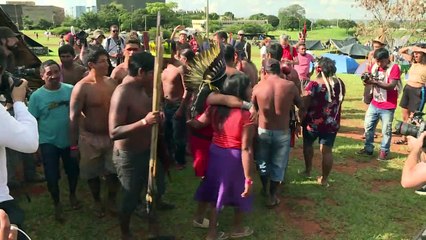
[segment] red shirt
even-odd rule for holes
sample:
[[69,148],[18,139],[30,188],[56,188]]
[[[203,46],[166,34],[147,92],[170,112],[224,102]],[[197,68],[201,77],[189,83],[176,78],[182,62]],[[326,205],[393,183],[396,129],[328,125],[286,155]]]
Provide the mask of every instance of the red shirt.
[[228,118],[224,121],[221,129],[218,129],[218,124],[214,122],[217,113],[216,108],[212,108],[212,113],[213,138],[212,142],[220,147],[225,148],[232,148],[241,149],[243,128],[249,125],[254,124],[250,119],[250,112],[236,108],[231,109]]
[[297,58],[298,54],[296,48],[292,46],[288,45],[286,47],[282,46],[283,50],[282,59],[284,59],[293,60],[296,56]]
[[[371,102],[372,105],[380,109],[396,109],[397,106],[398,92],[396,89],[386,90],[376,87],[374,87],[373,90],[373,99]],[[391,83],[390,82],[395,80],[400,82],[400,77],[401,73],[398,64],[394,64],[387,78],[387,83]],[[386,70],[379,67],[378,70],[378,75],[379,81],[384,81]],[[371,72],[371,69],[369,69],[369,72]]]

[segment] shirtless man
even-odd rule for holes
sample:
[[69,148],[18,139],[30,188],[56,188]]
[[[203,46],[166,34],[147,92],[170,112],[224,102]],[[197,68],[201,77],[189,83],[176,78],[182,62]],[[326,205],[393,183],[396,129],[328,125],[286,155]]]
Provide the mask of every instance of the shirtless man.
[[[160,118],[159,112],[151,112],[152,108],[151,88],[153,80],[154,58],[150,53],[143,52],[135,54],[131,59],[129,66],[129,75],[124,78],[122,84],[118,86],[112,97],[109,118],[109,132],[110,136],[114,141],[114,148],[113,161],[116,167],[123,189],[125,189],[122,202],[120,206],[120,217],[119,217],[122,239],[132,239],[132,235],[130,231],[130,218],[136,207],[142,190],[147,185],[149,168],[151,131],[151,126],[159,122]],[[168,239],[164,237],[160,239]]]
[[191,95],[187,90],[184,83],[185,68],[182,63],[178,60],[180,57],[179,53],[185,49],[179,49],[178,54],[172,63],[168,64],[166,69],[162,72],[162,81],[164,102],[165,126],[165,135],[170,154],[173,156],[177,164],[177,168],[180,170],[184,168],[186,163],[185,155],[186,157],[186,112],[187,106],[190,99]]
[[108,206],[110,210],[114,210],[115,204],[115,200],[118,187],[118,181],[112,161],[112,142],[109,137],[108,118],[111,97],[116,85],[114,80],[106,76],[108,72],[108,54],[103,48],[97,47],[89,47],[86,57],[85,62],[89,69],[89,74],[76,84],[72,92],[70,103],[70,109],[71,153],[75,156],[80,151],[81,158],[80,163],[80,175],[82,179],[88,180],[89,187],[95,201],[95,212],[98,217],[103,217],[105,214],[100,197],[100,177],[105,176],[108,188]]
[[247,75],[250,79],[252,84],[252,88],[258,81],[258,76],[256,67],[252,63],[247,61],[248,60],[240,60],[238,54],[233,46],[229,44],[226,44],[224,48],[224,56],[227,67],[226,68],[226,72],[228,76],[230,76],[237,73],[243,73]]
[[60,58],[61,64],[61,70],[62,82],[69,84],[74,85],[83,78],[86,72],[86,68],[83,66],[77,63],[73,60],[75,57],[75,53],[74,49],[71,45],[67,44],[62,46],[58,49],[58,53]]
[[265,61],[264,70],[265,78],[256,85],[253,91],[252,102],[258,110],[259,116],[258,141],[258,148],[256,152],[256,160],[260,174],[264,192],[267,192],[268,181],[269,183],[269,195],[266,206],[271,207],[278,205],[280,201],[277,196],[277,189],[281,182],[283,181],[289,158],[290,146],[290,132],[289,125],[290,117],[288,113],[295,104],[299,109],[299,117],[303,115],[304,110],[301,98],[297,88],[293,82],[286,81],[280,77],[281,69],[279,60],[269,58]]
[[128,72],[128,68],[129,58],[134,54],[140,51],[141,51],[140,45],[140,41],[137,39],[131,38],[126,41],[126,42],[124,50],[124,62],[120,64],[112,71],[111,76],[116,82],[117,80],[117,84],[121,84],[121,83],[125,76],[127,76]]

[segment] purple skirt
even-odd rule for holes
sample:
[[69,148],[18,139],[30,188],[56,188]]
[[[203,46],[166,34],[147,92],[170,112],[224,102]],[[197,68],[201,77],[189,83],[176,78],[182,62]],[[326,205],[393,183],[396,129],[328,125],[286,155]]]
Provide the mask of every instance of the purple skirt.
[[240,149],[223,148],[211,143],[209,155],[209,160],[205,177],[198,188],[195,194],[195,198],[197,201],[214,203],[216,204],[216,210],[219,211],[226,205],[239,208],[241,211],[246,212],[251,210],[253,198],[251,196],[244,198],[240,195],[244,192],[245,182],[245,177],[242,164],[241,151]]

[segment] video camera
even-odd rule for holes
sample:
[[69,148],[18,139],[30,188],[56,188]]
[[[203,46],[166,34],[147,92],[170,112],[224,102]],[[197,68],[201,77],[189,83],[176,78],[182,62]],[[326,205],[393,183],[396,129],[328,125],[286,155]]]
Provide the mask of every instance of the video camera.
[[[400,135],[417,137],[421,135],[421,133],[425,131],[426,129],[426,123],[423,119],[424,112],[416,111],[411,119],[409,123],[398,121],[397,122],[395,126],[395,134],[400,134]],[[426,144],[424,141],[423,146],[423,148],[426,148]]]
[[[18,87],[23,83],[22,78],[24,78],[28,76],[32,76],[37,75],[37,69],[35,68],[27,68],[24,66],[18,66],[20,67],[16,67],[13,73],[6,72],[4,73],[0,82],[0,95],[2,95],[6,98],[6,102],[11,103],[13,103],[13,100],[11,94],[14,87]],[[33,91],[29,90],[28,90],[26,95],[28,99],[32,92]]]
[[81,31],[75,34],[75,38],[79,40],[81,45],[87,46],[87,39],[89,35],[88,33],[83,30],[81,30]]
[[371,79],[376,80],[378,80],[378,73],[376,73],[376,75],[371,74],[371,73],[366,72],[361,75],[361,79],[363,82],[367,82],[366,81]]

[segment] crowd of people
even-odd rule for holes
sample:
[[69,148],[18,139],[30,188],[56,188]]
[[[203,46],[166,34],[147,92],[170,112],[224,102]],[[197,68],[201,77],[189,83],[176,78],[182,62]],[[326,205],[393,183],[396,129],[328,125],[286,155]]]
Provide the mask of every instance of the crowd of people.
[[[336,76],[336,63],[328,58],[320,58],[312,69],[315,58],[307,50],[302,38],[295,47],[289,44],[289,36],[282,35],[278,44],[265,39],[261,52],[261,69],[257,69],[251,58],[251,45],[246,41],[244,31],[238,31],[238,39],[230,39],[226,32],[215,32],[213,42],[200,43],[180,26],[175,27],[172,36],[172,58],[165,61],[161,77],[162,85],[161,111],[152,111],[154,57],[144,49],[138,37],[130,35],[125,39],[119,35],[118,26],[112,25],[109,38],[97,30],[86,45],[79,37],[61,46],[58,51],[60,62],[49,60],[42,63],[39,73],[45,85],[34,92],[28,102],[28,110],[38,123],[39,152],[49,193],[52,197],[55,220],[64,222],[59,185],[61,160],[68,181],[70,206],[77,211],[82,205],[78,198],[77,186],[79,179],[86,181],[93,198],[93,210],[95,217],[103,218],[107,212],[118,213],[122,239],[134,239],[129,227],[132,214],[144,215],[145,203],[141,194],[147,190],[152,126],[159,123],[159,161],[156,178],[157,190],[155,197],[157,210],[173,209],[173,205],[164,201],[163,197],[166,193],[166,174],[172,166],[179,170],[187,168],[187,151],[192,155],[192,167],[201,184],[193,195],[198,204],[192,223],[194,227],[208,229],[206,240],[247,237],[253,234],[254,229],[244,224],[244,215],[252,209],[254,180],[260,179],[266,208],[273,208],[280,204],[279,189],[285,178],[291,150],[297,137],[302,135],[305,169],[301,174],[307,178],[311,177],[315,141],[319,141],[322,163],[321,175],[317,177],[318,186],[328,187],[333,163],[333,148],[340,125],[342,106],[346,92],[345,83]],[[378,121],[382,121],[382,140],[378,160],[388,160],[392,133],[391,126],[401,83],[399,66],[391,62],[384,43],[379,41],[378,47],[371,54],[368,69],[369,75],[363,80],[366,87],[365,102],[369,104],[365,117],[365,147],[357,154],[372,155],[375,129]],[[401,49],[401,53],[413,62],[400,104],[404,111],[404,120],[408,121],[413,113],[422,109],[426,76],[426,49],[424,45]],[[219,230],[218,217],[224,206],[233,206],[235,210],[232,230],[229,234]],[[8,45],[19,36],[4,29],[5,34],[0,35],[1,45],[5,50],[0,67],[5,68]],[[156,219],[150,217],[149,236],[153,239],[175,239],[171,236],[160,236]],[[4,178],[0,187],[6,201],[11,200]],[[102,178],[108,191],[107,200],[101,199]],[[19,118],[19,106],[15,107],[15,116]],[[118,191],[121,186],[121,200],[117,201]],[[74,44],[81,45],[78,53]],[[178,31],[180,37],[174,39]]]

